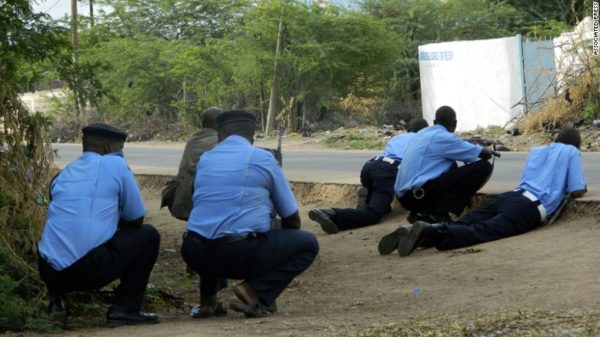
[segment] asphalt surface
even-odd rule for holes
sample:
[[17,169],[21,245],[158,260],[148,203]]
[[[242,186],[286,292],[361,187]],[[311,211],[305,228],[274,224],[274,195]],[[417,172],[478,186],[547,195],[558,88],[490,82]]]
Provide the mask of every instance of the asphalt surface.
[[[379,153],[375,151],[336,151],[318,150],[312,151],[284,149],[283,158],[283,169],[290,181],[304,181],[330,183],[359,183],[359,172],[366,161]],[[157,146],[153,147],[142,144],[129,144],[125,146],[125,157],[134,172],[140,174],[156,174],[175,175],[183,152],[183,147],[167,147]],[[520,178],[527,156],[526,152],[503,152],[502,157],[496,159],[493,175],[482,191],[489,193],[497,193],[514,188]],[[582,152],[584,174],[588,184],[589,191],[585,199],[600,200],[600,153],[594,152]],[[56,161],[58,166],[62,167],[79,156],[82,148],[80,144],[52,144],[58,155]]]

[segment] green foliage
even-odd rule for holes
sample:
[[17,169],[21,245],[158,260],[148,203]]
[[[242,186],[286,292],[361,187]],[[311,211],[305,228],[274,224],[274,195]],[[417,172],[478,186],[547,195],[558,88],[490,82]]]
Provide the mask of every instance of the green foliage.
[[347,149],[360,150],[366,149],[373,150],[382,150],[386,142],[386,140],[375,135],[353,131],[345,134],[334,134],[329,136],[323,140],[324,144],[333,148]]
[[48,322],[48,317],[41,312],[38,300],[44,287],[39,279],[35,262],[37,257],[36,244],[45,216],[47,184],[51,170],[52,155],[44,133],[51,121],[46,117],[38,115],[30,115],[22,105],[17,93],[27,85],[27,79],[33,78],[33,71],[23,76],[22,70],[50,59],[59,60],[64,40],[60,35],[61,30],[55,28],[47,23],[45,16],[33,14],[28,1],[12,1],[0,6],[0,100],[0,204],[0,297],[2,301],[0,308],[0,331],[30,329],[48,330],[52,328],[52,324]]
[[223,38],[240,24],[240,19],[251,4],[249,0],[130,0],[126,1],[118,0],[103,0],[97,2],[115,8],[111,13],[105,14],[100,23],[94,29],[97,34],[119,37],[138,38],[152,37],[167,40],[190,40],[202,45],[208,38]]
[[600,115],[600,108],[595,102],[589,101],[585,103],[582,113],[582,116],[588,120],[592,120],[597,119]]
[[590,1],[584,0],[504,0],[500,1],[496,0],[496,1],[505,3],[524,13],[529,21],[541,22],[550,20],[553,21],[560,21],[570,25],[574,25],[581,21],[591,11],[592,5]]
[[445,1],[431,0],[363,0],[363,10],[386,23],[387,29],[396,34],[396,44],[400,49],[395,55],[394,74],[388,78],[385,101],[384,106],[390,116],[398,116],[391,119],[410,119],[420,111],[420,87],[417,49],[419,45],[444,41],[481,39],[501,37],[515,34],[519,31],[522,14],[514,8],[503,3],[484,0],[451,0]]
[[[272,84],[279,82],[276,121],[295,131],[302,117],[311,122],[331,118],[329,111],[345,114],[346,119],[360,114],[375,115],[378,122],[388,123],[411,118],[421,110],[417,46],[424,44],[445,41],[492,38],[523,33],[536,38],[551,36],[567,28],[568,24],[556,17],[554,21],[530,15],[540,9],[553,11],[557,9],[539,2],[472,0],[363,0],[359,11],[333,5],[321,6],[303,1],[266,0],[262,1],[236,0],[104,0],[98,3],[113,7],[114,11],[97,16],[95,27],[82,26],[78,64],[64,63],[57,74],[80,93],[79,101],[89,102],[103,119],[109,117],[126,125],[147,119],[151,115],[165,122],[189,124],[201,111],[210,106],[248,109],[264,119]],[[283,51],[278,60],[278,72],[274,74],[275,52],[280,17],[283,17]],[[355,107],[345,103],[373,101],[366,113],[363,105]]]
[[31,329],[41,331],[54,331],[59,328],[50,319],[37,302],[26,300],[29,296],[23,294],[25,288],[31,287],[35,289],[35,285],[30,284],[29,280],[16,281],[20,276],[19,271],[9,267],[13,264],[3,248],[0,248],[0,298],[2,298],[2,304],[0,307],[0,332]]
[[29,73],[26,69],[37,62],[52,58],[58,58],[61,52],[60,48],[66,46],[66,40],[62,37],[63,30],[50,24],[47,15],[33,13],[28,0],[14,0],[1,4],[0,11],[0,77],[4,81],[10,80],[17,90],[23,89],[29,84],[22,80],[32,78],[31,74],[23,76],[21,72]]

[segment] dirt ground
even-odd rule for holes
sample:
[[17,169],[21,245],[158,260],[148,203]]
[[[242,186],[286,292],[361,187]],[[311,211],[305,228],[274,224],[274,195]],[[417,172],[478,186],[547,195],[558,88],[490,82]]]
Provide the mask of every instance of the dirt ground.
[[[157,325],[108,329],[103,327],[81,328],[60,334],[67,336],[360,336],[600,336],[600,225],[600,206],[592,202],[572,206],[556,224],[519,236],[455,251],[439,252],[434,249],[420,250],[405,258],[396,255],[379,256],[376,247],[379,239],[405,221],[406,214],[399,206],[378,225],[328,236],[307,217],[308,210],[315,207],[350,206],[356,202],[355,185],[322,185],[307,183],[294,183],[294,191],[299,201],[304,230],[315,233],[320,243],[320,254],[312,267],[291,284],[278,300],[279,312],[267,318],[247,319],[232,311],[225,317],[195,320],[189,316],[189,308],[197,302],[197,279],[185,277],[185,267],[178,252],[185,223],[171,218],[166,209],[159,210],[160,190],[167,177],[140,176],[140,180],[149,212],[148,220],[157,226],[162,236],[161,252],[151,280],[158,287],[165,287],[171,295],[184,298],[180,309],[167,305],[157,307],[163,323]],[[226,303],[234,297],[228,288],[220,296]]]

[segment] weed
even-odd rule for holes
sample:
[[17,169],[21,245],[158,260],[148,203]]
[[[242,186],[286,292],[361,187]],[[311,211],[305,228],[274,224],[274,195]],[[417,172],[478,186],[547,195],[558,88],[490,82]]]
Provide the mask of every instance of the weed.
[[344,134],[335,134],[328,137],[322,142],[329,147],[344,149],[362,150],[363,149],[380,150],[384,147],[386,140],[381,138],[377,136],[366,133],[362,133],[354,131]]

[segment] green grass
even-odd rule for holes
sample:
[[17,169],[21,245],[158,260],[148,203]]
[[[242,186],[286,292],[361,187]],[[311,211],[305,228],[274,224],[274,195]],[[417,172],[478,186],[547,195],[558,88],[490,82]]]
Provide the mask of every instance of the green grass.
[[382,150],[384,147],[387,139],[381,138],[375,135],[352,131],[345,134],[340,134],[330,135],[322,141],[328,147],[342,149],[362,150],[366,149],[373,150]]

